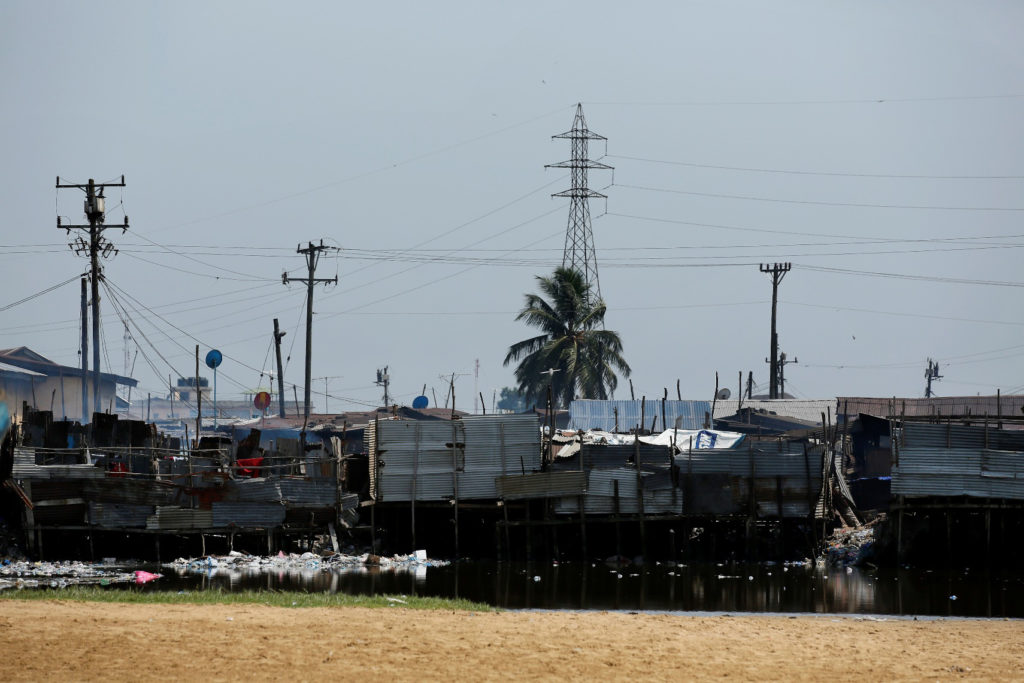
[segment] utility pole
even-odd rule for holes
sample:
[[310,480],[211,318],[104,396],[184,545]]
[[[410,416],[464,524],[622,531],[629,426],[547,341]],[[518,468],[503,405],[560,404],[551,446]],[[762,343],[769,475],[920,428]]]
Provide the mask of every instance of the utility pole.
[[92,310],[93,364],[93,411],[98,410],[100,405],[100,351],[99,328],[100,324],[99,303],[99,282],[102,275],[102,270],[99,264],[99,257],[108,258],[117,252],[112,243],[103,237],[102,232],[111,227],[121,227],[123,234],[130,226],[126,215],[122,226],[105,226],[105,207],[104,188],[109,187],[125,187],[124,175],[119,183],[97,183],[91,178],[87,184],[62,184],[57,176],[56,188],[77,188],[83,190],[86,195],[84,210],[89,225],[62,225],[61,216],[57,216],[57,227],[65,229],[68,236],[72,230],[79,230],[88,233],[88,242],[80,235],[70,246],[78,255],[88,253],[90,259]]
[[794,357],[792,360],[787,360],[786,352],[781,352],[779,356],[778,366],[779,370],[778,384],[779,386],[779,394],[778,398],[785,398],[785,393],[784,386],[785,382],[784,375],[784,368],[786,364],[798,363],[798,359]]
[[83,274],[81,281],[81,363],[82,375],[81,379],[82,391],[82,425],[88,424],[90,415],[88,397],[88,383],[87,383],[88,371],[88,276]]
[[925,398],[931,398],[933,394],[931,387],[933,379],[935,381],[943,379],[939,372],[939,364],[928,357],[927,362],[928,364],[925,372],[926,384]]
[[282,418],[286,417],[283,368],[281,354],[281,340],[286,333],[279,330],[279,321],[276,317],[274,320],[274,337],[278,375],[279,414]]
[[769,399],[779,399],[778,377],[779,379],[778,364],[777,308],[777,295],[778,287],[786,273],[791,270],[791,263],[775,263],[770,266],[766,264],[760,264],[760,272],[770,274],[773,288],[772,299],[771,330],[771,357],[765,361],[770,364],[770,388]]
[[305,256],[308,273],[308,278],[298,278],[290,277],[287,272],[282,274],[282,281],[284,285],[292,281],[301,282],[307,285],[306,324],[306,354],[305,358],[304,417],[307,421],[310,413],[311,391],[312,324],[313,306],[313,295],[315,284],[321,283],[326,284],[330,283],[337,284],[337,275],[333,278],[314,278],[315,272],[319,260],[320,252],[337,248],[323,245],[322,238],[319,245],[314,245],[310,240],[307,247],[298,246],[296,252]]
[[382,369],[377,369],[376,374],[377,378],[375,384],[384,388],[384,395],[383,400],[385,409],[390,406],[389,383],[390,383],[389,368],[390,367],[386,366]]
[[752,371],[748,371],[747,385],[747,389],[746,391],[748,400],[752,400],[753,379],[752,375]]
[[[486,410],[482,396],[479,391],[478,385],[479,383],[479,365],[480,367],[479,359],[475,359],[474,380],[474,394],[479,394],[480,396],[480,405],[486,413]],[[474,398],[474,414],[478,414],[477,396],[475,395]]]
[[613,169],[609,165],[588,159],[588,145],[590,140],[607,141],[605,137],[588,130],[581,104],[577,104],[575,116],[571,130],[553,137],[553,139],[569,139],[572,146],[570,160],[548,165],[544,168],[569,168],[571,175],[571,188],[552,195],[571,199],[563,256],[562,268],[568,267],[580,273],[589,288],[591,300],[596,301],[601,299],[596,256],[588,199],[593,198],[607,198],[604,194],[588,188],[588,169]]

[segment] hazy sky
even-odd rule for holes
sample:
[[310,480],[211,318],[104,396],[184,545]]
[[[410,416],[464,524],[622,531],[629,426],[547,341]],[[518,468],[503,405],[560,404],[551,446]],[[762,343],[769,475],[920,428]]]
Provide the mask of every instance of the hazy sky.
[[[549,195],[570,186],[563,171],[543,166],[569,158],[569,142],[550,138],[570,128],[575,102],[582,102],[590,128],[608,137],[607,158],[615,172],[592,172],[591,185],[609,196],[591,207],[608,328],[621,332],[638,394],[658,396],[680,378],[684,398],[710,398],[716,370],[731,388],[741,369],[766,388],[771,287],[758,262],[792,261],[780,291],[780,347],[800,362],[787,368],[787,390],[800,397],[922,395],[927,357],[941,361],[940,395],[1024,391],[1024,192],[1024,5],[1019,2],[301,3],[219,2],[8,2],[0,3],[0,150],[2,154],[2,307],[72,277],[86,268],[55,221],[83,223],[81,192],[53,188],[56,175],[73,183],[127,177],[127,189],[108,192],[108,224],[131,220],[130,232],[107,231],[121,253],[105,262],[106,276],[132,318],[134,373],[144,392],[165,395],[167,375],[194,372],[194,345],[222,350],[221,397],[269,384],[273,317],[285,328],[286,382],[303,384],[304,287],[281,284],[281,271],[305,275],[297,243],[320,239],[343,250],[322,260],[316,276],[340,278],[337,286],[316,289],[313,377],[328,377],[331,412],[378,404],[375,369],[389,364],[397,401],[409,403],[425,385],[443,395],[441,374],[458,373],[459,408],[472,409],[474,360],[479,359],[479,389],[486,397],[514,380],[502,363],[508,345],[533,333],[513,319],[527,290],[560,263],[569,202]],[[80,290],[77,281],[0,313],[0,348],[25,345],[58,362],[78,365]],[[104,293],[104,371],[125,372],[124,326]],[[315,402],[322,409],[325,381],[314,381]]]

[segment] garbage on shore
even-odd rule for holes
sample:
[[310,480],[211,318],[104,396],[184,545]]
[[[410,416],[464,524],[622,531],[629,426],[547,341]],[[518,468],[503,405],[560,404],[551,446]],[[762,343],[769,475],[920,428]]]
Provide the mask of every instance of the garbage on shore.
[[55,588],[88,585],[106,585],[136,581],[136,574],[121,567],[104,564],[75,561],[61,562],[47,562],[13,561],[6,559],[0,563],[0,589]]
[[419,573],[430,567],[441,567],[449,565],[448,561],[428,558],[425,551],[419,550],[406,555],[380,556],[367,553],[360,554],[328,553],[319,554],[311,552],[286,554],[282,552],[271,556],[250,555],[235,551],[225,555],[186,559],[180,558],[163,566],[179,573],[225,573],[236,572],[257,573],[270,571],[329,572],[366,571],[370,569],[386,571],[411,571]]
[[826,542],[826,556],[829,565],[839,567],[862,565],[874,555],[876,537],[875,530],[880,518],[867,524],[855,527],[844,527],[836,529]]

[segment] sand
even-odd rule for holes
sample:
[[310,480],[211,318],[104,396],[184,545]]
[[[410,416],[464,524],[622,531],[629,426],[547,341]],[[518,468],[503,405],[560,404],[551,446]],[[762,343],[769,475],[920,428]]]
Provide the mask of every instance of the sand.
[[235,606],[136,605],[75,602],[2,601],[0,611],[0,680],[129,680],[182,679],[209,681],[248,679],[324,680],[385,679],[413,680],[566,679],[633,679],[682,680],[712,678],[790,680],[906,680],[962,678],[1024,680],[1024,621],[986,620],[876,620],[825,616],[686,616],[595,612],[516,612],[484,613],[355,608],[280,608],[255,605]]

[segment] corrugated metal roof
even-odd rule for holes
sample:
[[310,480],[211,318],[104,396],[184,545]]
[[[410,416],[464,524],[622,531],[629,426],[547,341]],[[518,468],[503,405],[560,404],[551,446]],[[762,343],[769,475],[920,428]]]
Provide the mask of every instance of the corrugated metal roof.
[[995,450],[1024,451],[1024,430],[997,430],[993,423],[991,427],[944,424],[907,423],[902,429],[902,443],[907,446],[946,448],[989,448]]
[[1024,395],[1003,395],[997,400],[997,396],[980,396],[907,398],[838,397],[838,407],[851,415],[862,413],[883,417],[899,418],[902,414],[911,417],[944,416],[942,417],[972,416],[983,419],[986,414],[993,416],[997,415],[997,402],[1003,416],[1021,417],[1024,406]]
[[759,399],[738,401],[733,399],[715,401],[713,406],[715,419],[725,418],[735,414],[742,408],[749,408],[761,412],[794,418],[820,425],[822,413],[830,414],[835,421],[837,406],[835,399],[815,399],[811,400],[795,399],[760,400]]
[[617,423],[619,431],[626,432],[636,427],[640,422],[642,409],[644,414],[645,429],[649,429],[653,418],[657,416],[657,424],[663,429],[670,429],[676,425],[676,419],[680,420],[678,429],[699,429],[705,426],[705,414],[711,414],[711,403],[707,401],[685,400],[664,400],[665,421],[662,420],[662,399],[657,399],[644,400],[575,400],[570,405],[569,429],[614,431]]

